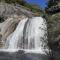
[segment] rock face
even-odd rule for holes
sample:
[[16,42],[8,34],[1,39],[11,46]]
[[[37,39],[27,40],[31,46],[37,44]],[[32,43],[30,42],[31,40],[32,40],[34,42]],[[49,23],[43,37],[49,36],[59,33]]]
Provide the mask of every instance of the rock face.
[[12,4],[2,3],[0,3],[0,16],[3,16],[5,18],[12,16],[10,15],[15,15],[15,14],[19,15],[23,15],[31,17],[33,14],[33,13],[23,8],[24,7],[17,4],[16,5]]

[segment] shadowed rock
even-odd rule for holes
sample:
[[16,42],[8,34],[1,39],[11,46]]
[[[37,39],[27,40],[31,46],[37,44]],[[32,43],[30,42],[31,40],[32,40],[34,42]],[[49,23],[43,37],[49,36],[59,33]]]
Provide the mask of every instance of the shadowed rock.
[[4,52],[0,52],[0,59],[3,60],[49,60],[49,56],[45,55],[39,54],[28,53],[24,53],[24,51],[17,51],[19,52],[12,53]]

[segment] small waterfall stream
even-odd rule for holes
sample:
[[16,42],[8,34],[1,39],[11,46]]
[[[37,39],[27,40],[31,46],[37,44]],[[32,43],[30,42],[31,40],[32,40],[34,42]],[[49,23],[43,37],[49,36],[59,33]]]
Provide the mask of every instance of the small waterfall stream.
[[34,53],[32,52],[36,53],[40,53],[38,52],[43,53],[45,53],[45,49],[47,51],[49,51],[49,49],[47,45],[48,41],[47,43],[47,27],[45,19],[44,19],[41,17],[34,17],[32,18],[28,19],[30,18],[26,18],[20,21],[15,31],[8,37],[4,48],[11,51],[11,49],[16,49],[23,50],[27,52],[31,52]]
[[[6,45],[7,49],[17,49],[19,47],[17,46],[18,44],[19,39],[22,44],[21,40],[23,36],[23,30],[25,23],[28,19],[27,17],[26,19],[24,19],[21,21],[20,22],[17,27],[16,29],[12,34],[12,36],[11,35],[7,38],[7,41],[10,41],[6,43],[9,45]],[[9,38],[10,36],[11,36],[11,38]]]

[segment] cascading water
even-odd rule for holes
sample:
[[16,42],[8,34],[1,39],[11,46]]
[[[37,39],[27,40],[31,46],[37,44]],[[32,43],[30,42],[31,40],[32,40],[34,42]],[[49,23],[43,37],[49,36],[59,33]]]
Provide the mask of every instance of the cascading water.
[[45,38],[43,37],[46,32],[45,29],[46,31],[46,26],[44,20],[40,17],[35,17],[31,19],[30,19],[26,25],[24,29],[23,36],[24,34],[23,39],[23,46],[24,44],[23,48],[26,49],[35,49],[40,47],[41,49],[41,46],[43,43],[41,40],[42,37]]
[[[26,18],[20,21],[16,29],[7,39],[5,46],[6,49],[11,49],[9,50],[14,49],[18,49],[23,50],[27,52],[33,52],[31,53],[35,52],[36,54],[36,52],[40,53],[38,52],[42,53],[46,53],[43,51],[47,50],[45,51],[49,50],[47,46],[47,34],[46,36],[47,32],[47,28],[45,19],[44,19],[41,17],[34,17],[29,19],[27,18]],[[46,46],[46,47],[45,48],[45,46]]]
[[17,27],[15,31],[7,38],[7,42],[6,43],[5,48],[10,49],[17,49],[19,47],[17,46],[18,44],[19,39],[22,44],[21,40],[22,41],[23,34],[23,30],[25,23],[28,19],[29,18],[26,18],[21,21],[20,22]]

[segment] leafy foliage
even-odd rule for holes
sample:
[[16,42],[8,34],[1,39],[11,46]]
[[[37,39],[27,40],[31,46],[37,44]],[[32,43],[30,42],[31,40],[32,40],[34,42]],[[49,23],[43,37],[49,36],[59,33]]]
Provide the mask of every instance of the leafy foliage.
[[55,6],[57,4],[57,0],[49,0],[48,3],[48,8],[52,7],[50,6]]
[[15,3],[22,4],[22,5],[26,2],[23,0],[0,0],[2,2],[11,3]]

